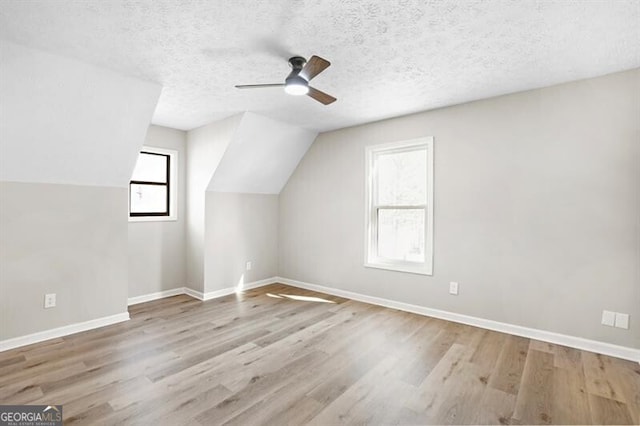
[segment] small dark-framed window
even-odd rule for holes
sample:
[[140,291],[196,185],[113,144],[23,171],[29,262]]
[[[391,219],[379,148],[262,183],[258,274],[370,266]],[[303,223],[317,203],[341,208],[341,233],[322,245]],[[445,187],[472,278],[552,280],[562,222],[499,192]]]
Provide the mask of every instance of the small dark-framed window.
[[140,152],[129,186],[129,217],[167,217],[171,215],[171,156],[167,154],[152,152],[144,150]]

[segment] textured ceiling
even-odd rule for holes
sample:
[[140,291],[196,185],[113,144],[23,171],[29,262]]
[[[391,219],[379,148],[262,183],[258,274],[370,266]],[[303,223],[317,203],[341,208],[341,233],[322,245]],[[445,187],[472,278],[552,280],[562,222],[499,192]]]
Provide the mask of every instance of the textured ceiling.
[[[244,111],[252,111],[302,127],[323,131],[438,107],[640,67],[640,2],[619,0],[589,1],[506,1],[344,0],[264,1],[92,0],[76,1],[0,0],[0,37],[160,83],[164,86],[153,120],[156,124],[187,130]],[[287,58],[295,53],[307,57],[314,54],[327,58],[333,65],[313,81],[314,86],[337,97],[339,101],[326,107],[307,97],[288,96],[280,89],[236,90],[234,84],[281,82],[288,72]]]

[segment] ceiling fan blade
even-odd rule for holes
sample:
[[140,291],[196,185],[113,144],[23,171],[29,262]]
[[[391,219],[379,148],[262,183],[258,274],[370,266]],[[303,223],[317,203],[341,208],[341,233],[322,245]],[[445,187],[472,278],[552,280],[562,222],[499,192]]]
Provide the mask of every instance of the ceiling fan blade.
[[243,85],[236,85],[235,87],[239,89],[247,89],[260,88],[281,87],[285,87],[284,83],[275,83],[273,84],[263,84]]
[[299,75],[306,79],[308,82],[332,64],[330,62],[320,57],[313,55],[306,63],[302,70],[300,71]]
[[309,92],[306,94],[311,97],[317,101],[325,105],[327,105],[332,103],[337,100],[336,99],[336,98],[321,91],[312,87],[309,87]]

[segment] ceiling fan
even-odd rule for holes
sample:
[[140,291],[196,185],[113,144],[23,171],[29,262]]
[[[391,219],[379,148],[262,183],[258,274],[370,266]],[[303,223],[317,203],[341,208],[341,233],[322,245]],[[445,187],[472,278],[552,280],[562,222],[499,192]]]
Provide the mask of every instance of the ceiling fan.
[[314,55],[307,61],[302,57],[297,56],[291,57],[288,61],[292,69],[290,73],[286,78],[284,83],[243,85],[236,85],[235,87],[241,89],[283,87],[286,93],[293,95],[307,95],[319,102],[325,105],[331,104],[336,98],[310,86],[309,81],[331,65],[329,61]]

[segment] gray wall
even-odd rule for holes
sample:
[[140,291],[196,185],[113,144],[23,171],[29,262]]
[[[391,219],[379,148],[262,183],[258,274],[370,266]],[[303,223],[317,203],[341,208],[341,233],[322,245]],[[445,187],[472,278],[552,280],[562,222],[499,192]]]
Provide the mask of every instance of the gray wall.
[[[255,114],[247,112],[189,131],[187,137],[187,286],[197,291],[205,293],[236,286],[240,282],[248,283],[272,277],[277,274],[277,226],[278,194],[316,136],[315,132],[299,128]],[[246,261],[253,261],[253,270],[246,271]]]
[[[279,274],[284,277],[453,312],[633,347],[640,347],[640,75],[639,69],[607,76],[452,107],[321,134],[314,143],[280,195]],[[421,136],[435,136],[435,208],[434,273],[433,277],[364,268],[364,146]],[[632,314],[630,330],[600,326],[602,309]],[[460,282],[460,296],[448,295],[448,282]]]
[[[209,292],[273,277],[277,275],[278,261],[278,195],[233,193],[206,192],[205,254],[205,292]],[[252,261],[252,270],[246,271],[246,261]]]
[[186,251],[185,234],[186,224],[185,197],[186,132],[159,126],[150,125],[145,140],[145,146],[164,148],[178,151],[177,220],[173,221],[129,222],[128,233],[129,297],[139,296],[185,286],[186,280]]
[[[121,313],[127,312],[127,188],[119,188],[53,184],[0,182],[0,340]],[[45,293],[57,293],[57,308],[43,309]]]

